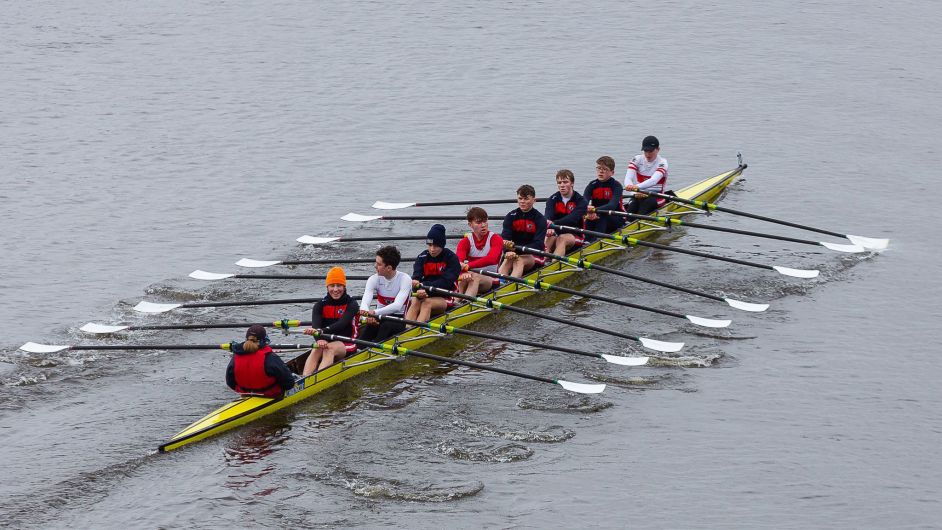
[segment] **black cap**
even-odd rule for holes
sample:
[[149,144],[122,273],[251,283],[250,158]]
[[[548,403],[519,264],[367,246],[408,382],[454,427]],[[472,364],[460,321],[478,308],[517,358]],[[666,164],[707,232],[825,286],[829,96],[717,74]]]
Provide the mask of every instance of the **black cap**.
[[659,140],[654,136],[648,136],[643,139],[642,146],[642,151],[650,151],[659,148]]
[[264,326],[256,324],[249,327],[246,333],[246,339],[250,336],[255,336],[258,341],[261,342],[265,340],[266,336],[266,331]]
[[434,224],[430,229],[427,236],[427,243],[444,248],[446,239],[446,232],[445,227],[441,224]]

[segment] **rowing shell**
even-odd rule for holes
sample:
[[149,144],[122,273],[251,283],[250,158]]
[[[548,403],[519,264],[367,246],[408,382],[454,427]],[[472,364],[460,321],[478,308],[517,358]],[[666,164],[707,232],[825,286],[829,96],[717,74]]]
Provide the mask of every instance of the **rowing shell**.
[[[168,452],[248,423],[297,403],[355,376],[383,365],[399,357],[393,352],[396,343],[413,349],[432,342],[443,336],[424,328],[412,328],[382,344],[385,349],[367,349],[321,371],[300,380],[281,398],[243,397],[221,407],[188,426],[159,447],[159,451]],[[677,191],[678,197],[716,203],[723,190],[745,170],[746,165],[742,164],[737,168],[703,180]],[[456,327],[464,327],[492,313],[490,309],[474,302],[457,307],[429,322],[434,325],[446,324]],[[574,252],[569,256],[589,262],[596,262],[624,250],[623,246],[612,240],[599,240]],[[555,261],[525,276],[531,280],[554,284],[581,270],[570,264]],[[538,291],[525,285],[511,283],[482,296],[506,304],[514,304]],[[642,221],[627,224],[618,234],[641,239],[652,238],[663,231],[663,227]],[[659,215],[678,216],[702,211],[692,206],[676,203],[668,203],[659,210]],[[303,355],[288,363],[297,363]]]

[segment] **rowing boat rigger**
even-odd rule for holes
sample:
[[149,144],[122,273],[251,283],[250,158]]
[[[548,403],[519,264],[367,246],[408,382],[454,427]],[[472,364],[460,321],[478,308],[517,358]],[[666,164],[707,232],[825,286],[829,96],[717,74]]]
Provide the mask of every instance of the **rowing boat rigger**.
[[[608,257],[625,250],[627,237],[634,241],[653,238],[665,229],[659,224],[641,220],[626,225],[611,239],[600,239],[572,253],[563,260],[548,261],[547,265],[528,274],[525,279],[532,283],[511,282],[494,291],[461,305],[434,319],[426,325],[413,328],[380,344],[373,345],[328,368],[297,381],[296,385],[281,398],[243,397],[230,402],[191,424],[158,448],[162,452],[171,451],[245,424],[306,399],[328,388],[369,370],[375,369],[400,356],[415,353],[415,349],[439,339],[445,334],[461,329],[501,308],[511,309],[514,304],[540,290],[533,285],[554,284]],[[677,197],[693,201],[712,202],[718,199],[722,191],[745,170],[746,164],[698,182],[677,191]],[[695,205],[670,202],[657,211],[658,215],[674,218],[704,211]],[[553,382],[571,391],[595,391],[599,385],[583,385],[545,378],[545,382]],[[641,338],[643,346],[662,351],[671,351],[678,347],[677,343],[668,343]],[[731,306],[747,310],[763,310],[765,306],[725,299]],[[599,355],[611,358],[618,364],[633,365],[636,358]],[[257,262],[248,260],[243,263],[257,266],[275,264],[280,262]],[[314,239],[308,243],[323,243],[337,238]],[[303,363],[303,355],[288,364]],[[413,206],[413,203],[404,203],[395,207]]]

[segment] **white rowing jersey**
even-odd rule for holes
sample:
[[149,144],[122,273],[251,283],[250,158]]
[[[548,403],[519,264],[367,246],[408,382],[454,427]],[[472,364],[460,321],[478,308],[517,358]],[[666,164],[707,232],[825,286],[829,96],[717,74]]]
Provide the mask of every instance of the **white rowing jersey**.
[[640,192],[652,192],[663,193],[666,188],[666,184],[668,172],[668,163],[663,157],[659,156],[649,163],[642,153],[634,157],[629,164],[625,178],[626,185],[630,184],[638,187]]
[[479,249],[476,246],[473,234],[469,232],[466,236],[470,244],[469,247],[468,256],[472,258],[481,258],[486,256],[490,253],[492,240],[496,233],[494,232],[489,232],[483,248]]
[[376,315],[400,315],[404,313],[406,303],[411,295],[412,285],[411,277],[403,272],[397,270],[392,279],[388,279],[378,274],[374,274],[368,278],[360,304],[361,310],[370,310],[370,304],[375,296],[377,304]]

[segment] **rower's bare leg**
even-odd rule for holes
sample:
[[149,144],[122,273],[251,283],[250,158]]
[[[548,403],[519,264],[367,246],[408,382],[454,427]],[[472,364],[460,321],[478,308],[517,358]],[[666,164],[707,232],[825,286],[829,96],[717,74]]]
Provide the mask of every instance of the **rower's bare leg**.
[[306,377],[312,374],[316,371],[317,367],[321,360],[323,353],[323,349],[318,347],[312,349],[305,362],[303,370],[302,376]]
[[544,248],[550,251],[555,248],[557,242],[563,235],[547,235],[544,242]]
[[509,274],[517,260],[519,262],[519,255],[518,259],[512,261],[507,259],[503,259],[500,265],[498,272],[503,275]]
[[343,359],[346,354],[346,345],[340,341],[334,341],[329,343],[325,349],[323,356],[318,368],[318,371],[322,370]]
[[471,272],[472,278],[468,280],[460,279],[457,282],[457,292],[465,294],[469,294],[468,291],[470,288],[470,286],[475,284],[474,277],[474,273]]
[[535,263],[534,257],[531,255],[520,255],[514,264],[513,269],[512,275],[516,277],[521,277],[525,271],[531,269]]
[[447,308],[447,302],[444,298],[438,297],[433,297],[425,299],[420,312],[418,320],[424,322],[428,322],[432,316],[443,313]]
[[[415,320],[419,313],[420,307],[422,301],[415,297],[411,297],[410,303],[409,303],[405,318],[411,320]],[[409,325],[406,329],[410,329],[414,326]]]
[[565,256],[568,250],[574,246],[576,242],[575,236],[567,233],[559,236],[556,241],[556,245],[553,251],[553,253],[559,256]]

